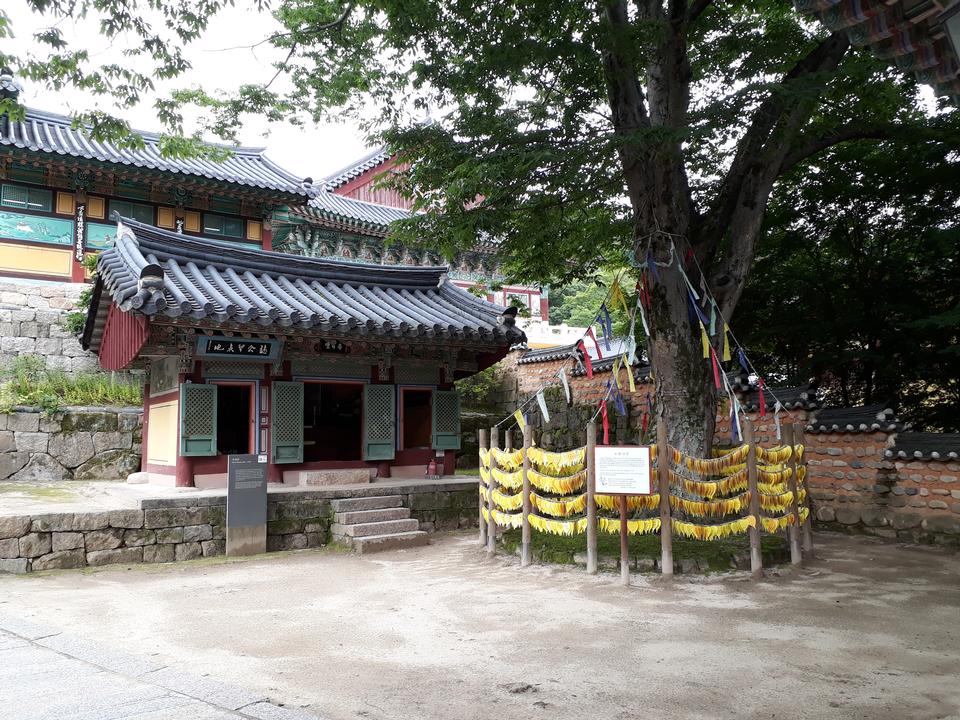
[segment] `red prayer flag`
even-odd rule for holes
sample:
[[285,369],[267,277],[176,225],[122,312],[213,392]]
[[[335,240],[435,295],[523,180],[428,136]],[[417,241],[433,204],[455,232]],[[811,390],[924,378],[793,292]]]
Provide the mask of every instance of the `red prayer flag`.
[[604,398],[601,402],[601,412],[603,432],[603,445],[609,445],[609,424],[606,401]]
[[759,411],[760,417],[766,417],[766,412],[764,390],[765,385],[762,377],[758,377],[758,395]]
[[598,360],[603,358],[601,350],[594,333],[592,326],[587,328],[587,334],[593,342],[596,348],[598,356]]
[[578,348],[581,352],[583,356],[583,361],[585,368],[587,377],[593,379],[593,372],[592,361],[583,341],[582,340],[578,342]]
[[712,346],[710,349],[712,366],[716,389],[721,389],[721,382],[717,360],[716,353]]

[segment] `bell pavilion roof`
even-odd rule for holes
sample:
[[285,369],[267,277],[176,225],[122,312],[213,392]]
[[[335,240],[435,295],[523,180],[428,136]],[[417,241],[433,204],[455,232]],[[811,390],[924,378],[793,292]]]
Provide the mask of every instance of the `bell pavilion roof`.
[[525,340],[522,332],[501,320],[502,308],[474,296],[446,281],[447,268],[372,265],[221,246],[120,218],[115,245],[99,255],[97,278],[82,340],[85,348],[98,349],[111,298],[121,310],[163,321],[187,320],[201,326],[248,328],[256,332],[297,331],[343,337],[456,341],[502,348]]

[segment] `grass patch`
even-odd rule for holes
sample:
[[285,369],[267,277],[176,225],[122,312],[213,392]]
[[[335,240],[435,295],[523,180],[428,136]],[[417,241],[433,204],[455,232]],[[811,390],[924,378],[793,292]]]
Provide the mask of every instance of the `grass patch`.
[[[746,535],[713,541],[701,541],[673,538],[673,553],[675,562],[692,558],[716,571],[730,570],[732,556],[749,552],[749,540]],[[561,564],[574,564],[574,554],[586,552],[586,534],[568,537],[544,533],[531,528],[531,549],[533,557],[542,562]],[[628,542],[630,557],[660,558],[660,535],[631,535]],[[599,556],[620,557],[620,535],[599,532],[597,540]],[[787,543],[782,537],[761,536],[761,548],[765,556],[778,555],[785,550]],[[521,544],[521,529],[515,528],[506,531],[501,538],[501,544],[506,553],[515,553]]]
[[17,357],[0,370],[0,412],[9,413],[15,405],[38,406],[48,415],[65,406],[78,405],[111,406],[140,406],[142,402],[142,389],[139,383],[125,378],[120,380],[112,373],[90,372],[68,372],[47,368],[45,358],[26,355]]
[[23,484],[12,482],[0,484],[0,494],[7,493],[13,495],[21,495],[25,497],[43,499],[58,502],[65,502],[70,501],[76,498],[77,494],[68,489],[57,487],[47,487]]

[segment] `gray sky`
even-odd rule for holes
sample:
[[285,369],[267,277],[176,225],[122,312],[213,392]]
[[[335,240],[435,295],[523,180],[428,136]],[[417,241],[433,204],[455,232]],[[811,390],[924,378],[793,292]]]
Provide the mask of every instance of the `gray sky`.
[[[204,37],[189,47],[186,54],[193,66],[192,71],[162,88],[202,85],[206,90],[235,88],[243,83],[269,80],[275,71],[270,64],[278,58],[276,52],[266,44],[253,48],[248,47],[262,40],[270,33],[274,21],[269,16],[253,12],[250,0],[237,0],[238,7],[228,9],[219,14]],[[353,123],[349,122],[299,128],[284,124],[270,125],[258,117],[248,117],[240,134],[241,145],[265,146],[269,157],[292,172],[319,180],[364,154],[366,147],[362,135]],[[93,109],[103,109],[121,116],[139,130],[161,130],[151,108],[153,97],[148,97],[140,107],[124,111],[103,107],[104,99],[92,97],[72,88],[55,92],[26,80],[23,100],[29,107],[66,114]],[[71,46],[87,48],[94,61],[128,61],[99,34],[95,21],[61,21],[58,26]],[[4,10],[10,18],[15,36],[13,40],[4,40],[5,51],[23,54],[37,49],[31,37],[36,30],[50,26],[51,18],[32,14],[24,4],[3,2]]]

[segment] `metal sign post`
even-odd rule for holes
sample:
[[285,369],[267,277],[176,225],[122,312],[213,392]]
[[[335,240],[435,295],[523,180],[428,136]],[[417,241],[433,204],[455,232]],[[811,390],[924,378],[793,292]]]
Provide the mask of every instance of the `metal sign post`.
[[228,455],[228,481],[226,527],[226,555],[231,556],[253,555],[266,552],[267,520],[267,454],[255,455]]

